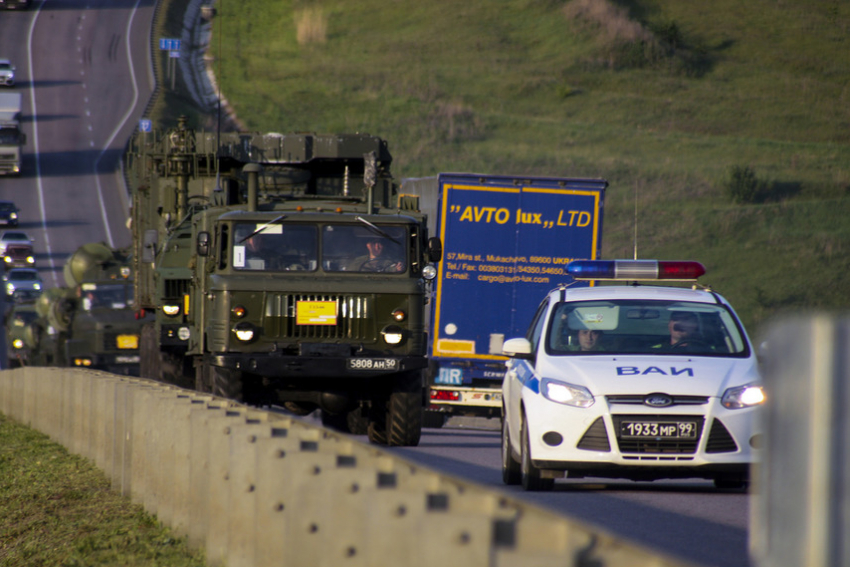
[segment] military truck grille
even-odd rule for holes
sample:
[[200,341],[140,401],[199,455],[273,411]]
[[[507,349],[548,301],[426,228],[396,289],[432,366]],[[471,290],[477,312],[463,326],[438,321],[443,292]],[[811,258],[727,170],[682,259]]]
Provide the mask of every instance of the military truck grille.
[[169,298],[179,298],[188,292],[190,286],[191,280],[185,279],[166,279],[164,282],[164,297]]
[[[264,332],[266,337],[274,337],[288,339],[312,339],[331,340],[335,339],[373,342],[378,338],[374,312],[374,299],[373,295],[297,294],[270,295],[266,299]],[[296,325],[296,304],[300,301],[331,301],[336,303],[336,325]]]
[[[698,445],[704,429],[704,417],[700,416],[672,415],[613,415],[612,417],[618,445],[621,453],[654,454],[694,454]],[[635,438],[622,438],[620,433],[622,421],[653,421],[655,420],[668,422],[672,421],[685,421],[696,422],[698,432],[694,438],[668,439],[655,437]]]
[[113,332],[104,332],[102,336],[102,343],[104,351],[109,351],[118,350],[117,339],[118,335],[123,333]]

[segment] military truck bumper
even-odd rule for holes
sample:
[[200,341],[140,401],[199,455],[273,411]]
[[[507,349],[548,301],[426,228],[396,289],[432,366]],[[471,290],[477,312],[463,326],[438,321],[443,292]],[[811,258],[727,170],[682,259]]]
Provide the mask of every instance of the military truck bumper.
[[423,369],[427,367],[427,358],[423,356],[406,356],[402,357],[382,356],[316,356],[290,355],[271,353],[259,353],[245,354],[230,353],[210,355],[209,360],[212,365],[237,370],[270,378],[322,378],[349,378],[353,379],[377,377],[396,373]]

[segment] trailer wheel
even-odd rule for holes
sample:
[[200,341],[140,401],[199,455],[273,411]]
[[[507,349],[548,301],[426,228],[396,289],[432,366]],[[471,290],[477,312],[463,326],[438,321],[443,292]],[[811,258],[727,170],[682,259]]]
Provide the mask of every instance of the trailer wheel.
[[422,386],[421,375],[419,371],[403,373],[395,383],[389,398],[386,429],[387,433],[387,444],[391,446],[418,446],[421,437],[422,421]]

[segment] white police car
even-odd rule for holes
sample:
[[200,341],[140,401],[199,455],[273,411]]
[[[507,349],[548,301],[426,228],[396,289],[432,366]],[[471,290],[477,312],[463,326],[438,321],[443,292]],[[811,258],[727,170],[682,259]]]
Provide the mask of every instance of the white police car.
[[[765,399],[754,349],[731,305],[720,295],[696,284],[692,287],[658,286],[657,281],[694,281],[706,271],[699,262],[669,262],[650,260],[614,260],[610,261],[574,261],[566,267],[575,280],[620,280],[630,285],[566,286],[551,291],[538,308],[525,338],[514,338],[504,342],[503,353],[510,357],[503,383],[502,470],[505,484],[521,484],[527,490],[551,490],[555,478],[599,477],[650,480],[669,478],[712,478],[717,488],[745,488],[749,481],[749,467],[757,458],[760,433],[754,416]],[[653,279],[656,285],[639,285]]]

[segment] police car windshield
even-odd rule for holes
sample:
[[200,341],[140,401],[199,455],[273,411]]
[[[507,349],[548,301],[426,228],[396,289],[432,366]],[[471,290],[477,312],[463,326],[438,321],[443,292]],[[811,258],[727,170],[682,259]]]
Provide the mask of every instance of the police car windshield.
[[553,311],[546,343],[547,352],[554,355],[623,354],[732,356],[748,356],[747,343],[733,314],[724,305],[687,302],[644,300],[612,300],[610,301],[570,302],[559,304]]

